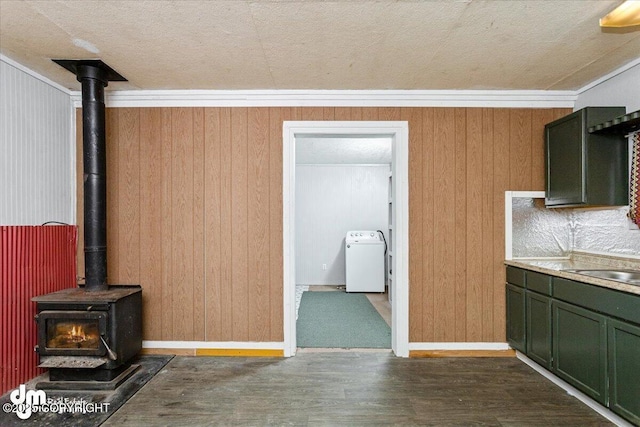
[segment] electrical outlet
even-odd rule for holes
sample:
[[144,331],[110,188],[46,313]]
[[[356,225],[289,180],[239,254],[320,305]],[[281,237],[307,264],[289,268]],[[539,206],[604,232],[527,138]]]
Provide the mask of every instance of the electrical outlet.
[[322,264],[322,270],[327,270],[327,264]]

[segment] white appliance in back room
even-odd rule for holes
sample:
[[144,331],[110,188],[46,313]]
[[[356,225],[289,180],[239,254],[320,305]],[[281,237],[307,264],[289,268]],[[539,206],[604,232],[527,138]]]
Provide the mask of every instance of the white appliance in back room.
[[345,240],[346,291],[347,292],[385,292],[385,274],[384,270],[385,266],[385,244],[378,231],[364,230],[347,232]]

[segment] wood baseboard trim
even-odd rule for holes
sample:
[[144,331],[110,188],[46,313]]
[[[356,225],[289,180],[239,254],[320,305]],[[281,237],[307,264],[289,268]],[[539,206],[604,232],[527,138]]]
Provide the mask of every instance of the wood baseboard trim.
[[408,353],[410,358],[448,358],[471,357],[481,358],[482,357],[516,357],[515,351],[510,349],[511,350],[412,350]]

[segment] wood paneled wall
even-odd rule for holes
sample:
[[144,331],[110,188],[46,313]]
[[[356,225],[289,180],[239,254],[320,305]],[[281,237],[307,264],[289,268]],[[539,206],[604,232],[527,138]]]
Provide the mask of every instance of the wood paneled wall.
[[[282,121],[287,120],[407,120],[409,124],[410,342],[492,342],[505,340],[504,273],[504,190],[544,190],[543,125],[571,111],[565,109],[399,108],[111,108],[107,110],[108,200],[108,271],[110,283],[141,283],[144,289],[144,340],[283,341],[282,268]],[[78,133],[78,220],[82,223],[82,200],[81,129]],[[82,248],[79,244],[79,271],[83,271]]]

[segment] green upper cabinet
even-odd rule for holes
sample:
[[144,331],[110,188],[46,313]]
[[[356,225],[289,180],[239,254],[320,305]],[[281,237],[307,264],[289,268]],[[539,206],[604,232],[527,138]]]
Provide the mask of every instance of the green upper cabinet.
[[550,207],[589,206],[620,206],[628,204],[628,142],[622,135],[589,133],[588,128],[619,116],[625,114],[625,107],[588,107],[545,125],[546,185],[545,206]]

